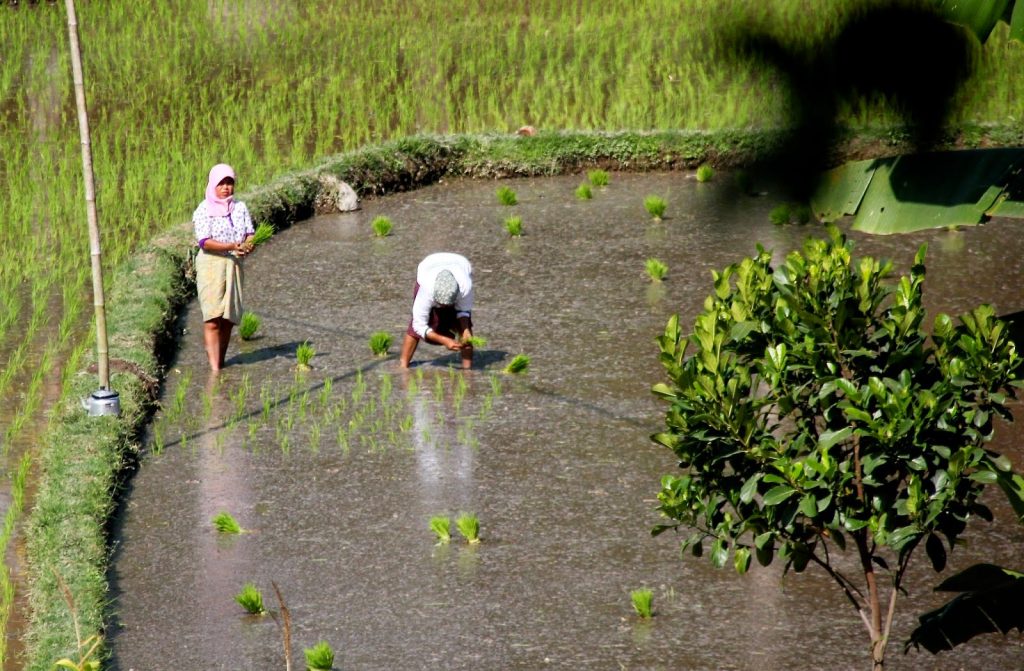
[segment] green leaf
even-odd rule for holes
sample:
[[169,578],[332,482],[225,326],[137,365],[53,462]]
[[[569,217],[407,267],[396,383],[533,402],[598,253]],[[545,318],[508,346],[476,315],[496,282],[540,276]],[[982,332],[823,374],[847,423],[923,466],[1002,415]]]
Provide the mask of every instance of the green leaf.
[[668,385],[664,383],[658,383],[653,385],[651,389],[652,393],[660,397],[670,399],[675,399],[677,396],[676,391]]
[[717,539],[712,546],[711,561],[712,565],[718,568],[722,568],[728,559],[729,551],[725,543],[721,539]]
[[796,491],[793,487],[786,485],[779,485],[769,490],[764,497],[764,505],[774,506],[784,501],[794,494]]
[[999,476],[996,472],[985,470],[979,470],[971,473],[968,477],[972,480],[986,484],[992,484],[997,482]]
[[734,556],[734,567],[738,574],[745,574],[748,570],[750,565],[751,557],[749,549],[742,547],[736,550]]
[[749,478],[742,486],[740,492],[740,501],[743,503],[750,503],[757,492],[757,485],[762,475],[758,473]]
[[837,443],[847,439],[853,434],[853,427],[845,427],[835,431],[826,431],[820,435],[818,445],[819,449],[826,450]]

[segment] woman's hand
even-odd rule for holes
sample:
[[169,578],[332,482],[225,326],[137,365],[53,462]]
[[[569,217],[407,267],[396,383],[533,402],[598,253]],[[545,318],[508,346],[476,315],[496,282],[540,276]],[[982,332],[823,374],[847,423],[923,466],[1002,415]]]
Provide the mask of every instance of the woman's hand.
[[453,351],[461,351],[463,344],[458,341],[454,339],[448,338],[446,343],[444,343],[447,349]]

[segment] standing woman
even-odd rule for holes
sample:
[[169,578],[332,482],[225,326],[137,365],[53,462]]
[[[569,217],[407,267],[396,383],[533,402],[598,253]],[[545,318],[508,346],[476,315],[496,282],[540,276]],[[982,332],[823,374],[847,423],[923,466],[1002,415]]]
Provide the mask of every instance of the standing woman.
[[218,164],[211,169],[204,198],[193,214],[194,230],[199,249],[196,261],[197,290],[204,321],[204,341],[211,369],[216,372],[223,367],[232,329],[242,318],[242,258],[252,251],[254,230],[250,214],[244,203],[234,200],[235,174],[230,165]]

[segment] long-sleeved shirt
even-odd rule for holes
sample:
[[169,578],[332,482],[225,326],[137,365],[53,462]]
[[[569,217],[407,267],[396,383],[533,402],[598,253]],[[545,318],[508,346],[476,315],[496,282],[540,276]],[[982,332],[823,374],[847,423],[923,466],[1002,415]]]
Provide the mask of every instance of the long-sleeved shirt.
[[470,317],[473,305],[473,293],[472,270],[470,262],[462,255],[446,252],[440,252],[428,256],[421,261],[417,269],[416,280],[420,287],[413,304],[412,313],[412,328],[421,337],[426,338],[430,310],[438,305],[433,299],[435,277],[443,270],[448,270],[454,276],[459,288],[458,295],[454,304],[457,317]]

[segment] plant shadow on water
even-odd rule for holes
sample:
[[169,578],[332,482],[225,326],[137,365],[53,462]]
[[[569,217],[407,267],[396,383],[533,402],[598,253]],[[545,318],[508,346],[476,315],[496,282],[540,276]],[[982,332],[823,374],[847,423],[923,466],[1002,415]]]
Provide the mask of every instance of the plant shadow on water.
[[[713,289],[710,273],[755,252],[755,240],[782,256],[820,228],[768,224],[773,198],[737,199],[726,174],[701,185],[678,174],[613,175],[617,198],[595,209],[572,195],[579,177],[516,180],[517,214],[530,223],[530,237],[512,254],[504,234],[489,224],[509,211],[494,199],[494,182],[457,180],[364,203],[364,214],[418,222],[391,236],[374,264],[372,236],[339,236],[340,216],[323,216],[286,230],[246,263],[247,283],[245,304],[265,316],[260,354],[234,354],[205,406],[200,381],[206,374],[196,305],[183,318],[190,326],[163,395],[138,472],[114,528],[113,607],[124,626],[111,627],[112,668],[279,668],[281,647],[272,625],[242,621],[232,599],[243,583],[280,584],[295,612],[295,651],[328,637],[337,650],[337,668],[366,669],[593,668],[786,669],[860,668],[865,660],[858,619],[825,577],[812,570],[781,580],[780,570],[756,568],[742,578],[678,553],[678,536],[650,537],[660,476],[678,471],[674,456],[648,439],[662,427],[665,408],[649,391],[663,376],[654,340],[673,311],[689,324]],[[366,337],[380,330],[400,337],[407,324],[416,265],[426,252],[454,250],[472,260],[477,288],[474,324],[489,340],[467,374],[457,370],[458,357],[436,347],[419,347],[411,371],[371,354]],[[986,298],[1006,312],[1022,309],[1024,240],[1000,224],[962,232],[963,246],[930,252],[928,308],[958,312]],[[1019,646],[996,639],[940,656],[889,655],[892,669],[959,669],[981,654],[993,668],[1017,668]],[[438,546],[425,520],[468,511],[480,516],[483,542]],[[915,572],[892,637],[897,642],[914,626],[914,615],[937,605],[931,570]],[[944,235],[925,233],[887,238],[856,237],[856,251],[908,264],[919,245]],[[1001,544],[977,542],[993,562],[1013,566],[1024,532],[998,523],[1006,511],[992,503]],[[649,625],[638,625],[626,594],[639,585],[658,585],[656,616]],[[208,521],[218,510],[231,510],[245,527],[259,530],[223,547]],[[652,237],[639,204],[648,193],[672,194],[671,216]],[[641,263],[654,255],[674,270],[657,301],[650,302]],[[312,371],[297,376],[290,353],[307,338],[319,348]],[[518,351],[532,357],[525,376],[501,376],[499,369]],[[1004,269],[1002,282],[983,282],[977,264]],[[968,546],[951,553],[950,562],[973,563],[979,550]],[[791,654],[813,639],[815,655]],[[158,427],[164,434],[162,453],[152,443]]]

